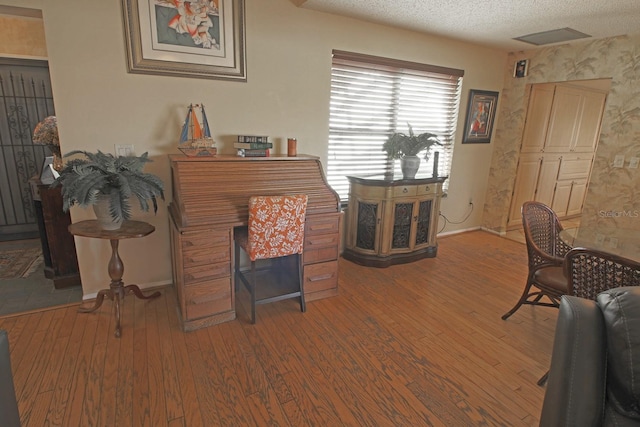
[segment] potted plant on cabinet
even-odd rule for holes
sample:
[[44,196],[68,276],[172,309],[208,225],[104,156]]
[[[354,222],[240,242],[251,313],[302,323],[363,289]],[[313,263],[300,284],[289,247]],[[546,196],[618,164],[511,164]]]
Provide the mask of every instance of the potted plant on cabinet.
[[150,207],[149,201],[151,201],[155,214],[157,210],[157,197],[164,199],[164,187],[162,181],[155,175],[141,171],[145,164],[152,161],[146,152],[140,156],[116,156],[100,152],[94,153],[76,150],[67,153],[64,157],[82,154],[86,157],[73,159],[66,163],[51,186],[62,185],[63,210],[67,211],[72,206],[76,204],[82,207],[93,206],[97,218],[103,229],[108,230],[119,229],[123,221],[131,218],[131,205],[129,200],[133,195],[137,198],[143,211],[147,212]]
[[396,132],[391,135],[383,145],[382,149],[386,152],[389,159],[400,159],[404,179],[414,179],[420,164],[420,159],[417,154],[425,150],[425,159],[428,159],[430,148],[435,145],[443,145],[438,139],[437,135],[429,132],[418,134],[414,133],[411,125],[407,123],[409,130],[408,135],[400,132]]

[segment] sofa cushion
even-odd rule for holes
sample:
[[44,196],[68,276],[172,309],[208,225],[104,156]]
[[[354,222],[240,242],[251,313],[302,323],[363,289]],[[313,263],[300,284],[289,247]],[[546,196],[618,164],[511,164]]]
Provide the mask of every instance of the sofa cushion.
[[640,420],[640,332],[640,287],[622,287],[609,290],[598,295],[597,302],[603,313],[607,338],[607,356],[608,360],[607,371],[607,394],[608,404],[621,414],[632,419]]

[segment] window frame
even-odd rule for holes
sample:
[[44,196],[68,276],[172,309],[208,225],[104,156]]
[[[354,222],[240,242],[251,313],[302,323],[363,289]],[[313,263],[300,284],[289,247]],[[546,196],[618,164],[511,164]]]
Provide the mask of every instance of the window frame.
[[[392,132],[408,132],[408,127],[402,118],[417,114],[421,115],[417,126],[411,123],[415,133],[430,132],[437,134],[445,146],[436,146],[435,150],[440,152],[438,168],[439,176],[449,176],[459,112],[462,83],[464,71],[452,68],[338,50],[332,50],[332,59],[327,176],[328,183],[340,194],[343,206],[348,204],[348,183],[346,176],[352,175],[363,176],[367,175],[400,174],[399,161],[388,160],[381,146]],[[441,105],[435,103],[436,116],[427,119],[424,106],[416,107],[406,106],[414,101],[442,99]],[[429,161],[421,164],[421,171],[433,171],[433,155]],[[357,104],[369,99],[371,104],[371,118],[363,116],[369,107]],[[399,86],[419,89],[409,95],[399,95],[403,89]],[[381,79],[381,92],[377,93],[377,83],[375,79]],[[349,90],[362,92],[363,96],[349,94]],[[376,114],[381,114],[380,127],[375,120]],[[421,126],[431,122],[428,129]],[[403,108],[410,111],[398,112]],[[446,180],[444,190],[449,185]]]

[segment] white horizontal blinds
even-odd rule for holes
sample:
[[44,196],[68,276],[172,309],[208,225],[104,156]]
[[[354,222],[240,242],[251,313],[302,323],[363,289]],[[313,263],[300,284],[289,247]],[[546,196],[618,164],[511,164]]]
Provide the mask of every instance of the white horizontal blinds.
[[[439,175],[449,175],[463,71],[428,65],[339,51],[334,51],[332,66],[329,149],[327,176],[329,184],[339,193],[342,200],[347,200],[349,185],[345,175],[383,174],[393,169],[395,174],[401,174],[398,160],[396,165],[391,164],[382,150],[382,145],[393,131],[408,132],[407,122],[411,124],[415,133],[430,132],[437,134],[442,143],[452,143],[446,147],[434,147],[439,153]],[[431,172],[433,159],[431,154],[429,163],[420,165]]]
[[327,180],[343,201],[348,200],[349,184],[345,176],[383,173],[391,168],[381,147],[395,125],[393,110],[395,83],[393,74],[386,71],[372,69],[350,61],[338,61],[334,55],[332,71],[329,136],[329,158],[327,166]]

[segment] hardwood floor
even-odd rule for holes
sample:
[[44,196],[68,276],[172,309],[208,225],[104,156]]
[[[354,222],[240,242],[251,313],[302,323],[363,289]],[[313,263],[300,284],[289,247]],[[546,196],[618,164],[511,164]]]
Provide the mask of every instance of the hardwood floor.
[[308,304],[307,313],[301,313],[295,298],[257,307],[257,325],[250,325],[244,291],[238,298],[238,320],[184,334],[179,327],[173,288],[163,288],[161,298],[145,302],[128,295],[124,302],[122,337],[115,339],[112,303],[107,301],[97,313],[81,314],[75,306],[0,319],[0,328],[8,330],[15,384],[23,426],[276,426],[499,426],[537,425],[545,389],[536,385],[536,380],[548,369],[557,313],[553,308],[524,306],[505,322],[499,318],[518,300],[526,277],[526,250],[523,244],[480,231],[441,238],[437,258],[381,269],[364,267],[339,259],[340,295]]

